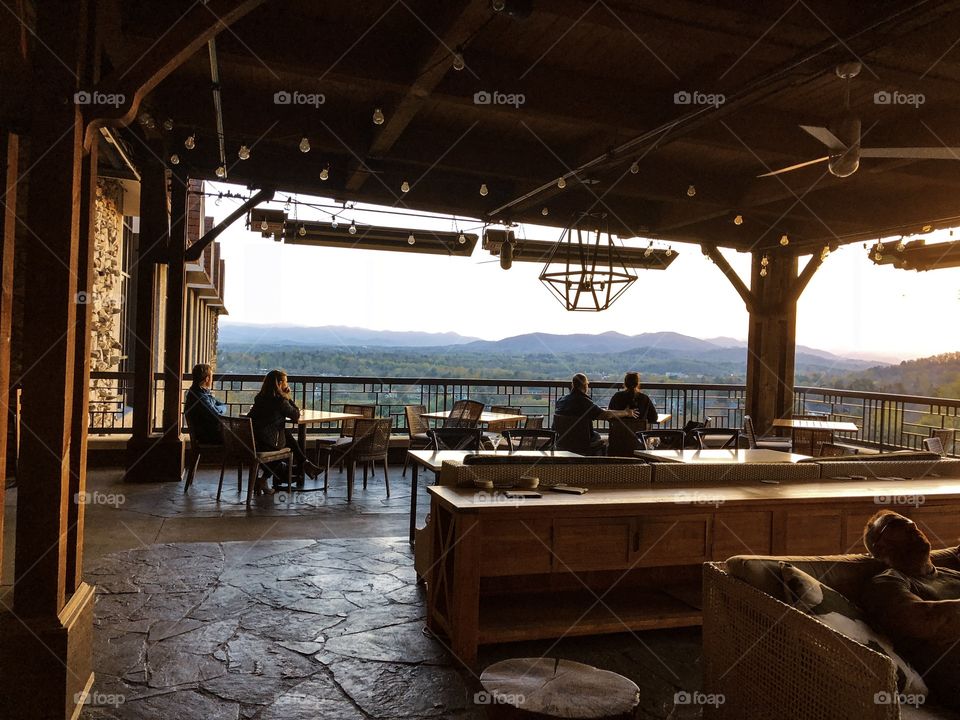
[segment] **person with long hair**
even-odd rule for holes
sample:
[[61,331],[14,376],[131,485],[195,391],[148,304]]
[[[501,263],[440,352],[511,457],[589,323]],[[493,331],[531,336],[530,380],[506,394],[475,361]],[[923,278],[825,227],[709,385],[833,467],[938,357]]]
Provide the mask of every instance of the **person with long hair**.
[[612,410],[624,410],[631,409],[636,411],[636,417],[650,424],[657,422],[658,415],[656,407],[650,398],[640,390],[640,376],[638,372],[631,371],[625,374],[623,382],[623,388],[612,396],[607,407]]
[[[252,421],[256,446],[260,450],[278,450],[287,447],[291,448],[294,458],[301,466],[306,474],[313,478],[317,476],[319,468],[308,460],[290,430],[286,427],[287,421],[297,421],[300,416],[300,410],[292,400],[287,374],[283,370],[275,369],[268,372],[248,414]],[[257,483],[257,492],[273,493],[264,480]]]
[[213,372],[210,364],[201,363],[194,366],[192,373],[192,383],[186,394],[184,406],[184,412],[193,433],[199,443],[215,445],[223,444],[222,427],[219,418],[226,412],[226,406],[215,398],[211,391]]

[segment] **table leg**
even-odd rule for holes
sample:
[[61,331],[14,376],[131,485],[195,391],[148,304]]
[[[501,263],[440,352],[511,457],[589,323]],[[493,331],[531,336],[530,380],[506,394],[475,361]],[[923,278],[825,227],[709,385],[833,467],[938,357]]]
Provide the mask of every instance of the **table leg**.
[[[305,456],[306,454],[306,423],[298,423],[298,443]],[[298,472],[296,475],[296,481],[298,486],[303,487],[305,484],[305,470],[304,465],[302,462]]]
[[409,538],[409,544],[414,546],[417,516],[417,502],[419,465],[415,459],[411,464],[412,475],[411,476],[411,500],[410,515]]

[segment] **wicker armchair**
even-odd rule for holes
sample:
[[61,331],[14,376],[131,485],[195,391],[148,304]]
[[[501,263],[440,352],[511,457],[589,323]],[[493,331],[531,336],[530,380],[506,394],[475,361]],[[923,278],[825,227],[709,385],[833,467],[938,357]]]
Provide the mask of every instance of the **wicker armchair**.
[[347,467],[347,503],[352,502],[354,481],[357,463],[363,464],[363,488],[367,489],[368,468],[374,470],[376,462],[382,462],[387,497],[390,497],[390,490],[388,472],[388,452],[392,423],[391,419],[364,419],[355,420],[350,446],[344,457],[344,462]]
[[289,488],[292,483],[292,450],[288,448],[260,452],[256,451],[252,420],[246,417],[241,418],[223,417],[224,455],[217,492],[217,500],[220,500],[225,469],[228,462],[238,462],[238,484],[242,473],[242,467],[247,464],[249,468],[246,501],[246,505],[250,506],[259,470],[262,464],[271,474],[268,464],[286,460],[287,472],[286,484]]
[[477,426],[484,407],[483,403],[471,400],[462,399],[456,401],[447,417],[443,422],[443,428],[473,428]]
[[958,431],[950,428],[943,428],[939,429],[933,429],[930,436],[940,439],[943,449],[943,454],[947,456],[957,454],[957,447],[956,440]]
[[[431,441],[427,434],[430,429],[429,422],[423,416],[426,412],[426,407],[422,405],[406,405],[404,408],[409,442],[408,449],[413,450],[426,449],[430,447]],[[406,455],[401,475],[405,477],[409,462],[409,456]]]
[[[349,419],[341,421],[340,437],[332,440],[322,440],[318,442],[317,451],[317,465],[324,468],[324,492],[327,492],[330,471],[333,464],[338,464],[343,469],[345,457],[353,441],[354,427],[358,419]],[[343,404],[343,413],[362,415],[362,419],[373,419],[376,414],[376,405],[368,404]],[[325,463],[320,455],[326,455]]]

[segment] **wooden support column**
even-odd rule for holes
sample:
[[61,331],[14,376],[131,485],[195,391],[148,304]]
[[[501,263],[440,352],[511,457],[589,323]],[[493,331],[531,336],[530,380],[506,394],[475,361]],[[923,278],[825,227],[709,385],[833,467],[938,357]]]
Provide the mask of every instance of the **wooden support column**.
[[766,276],[761,278],[763,251],[753,252],[751,283],[754,305],[749,318],[745,412],[751,416],[758,433],[769,433],[774,419],[787,416],[792,412],[793,402],[796,318],[796,298],[792,296],[798,268],[796,256],[774,254],[766,268]]
[[26,217],[21,218],[30,238],[26,254],[26,320],[23,335],[25,370],[23,374],[23,432],[18,490],[13,607],[0,606],[0,692],[5,716],[27,719],[72,717],[92,684],[92,653],[93,587],[67,581],[70,468],[77,350],[76,346],[77,286],[84,122],[73,97],[84,75],[85,46],[92,34],[89,3],[36,3],[36,50],[32,55],[33,81],[30,99],[30,185]]
[[6,480],[8,427],[10,392],[10,367],[13,291],[13,274],[16,220],[16,209],[18,193],[19,137],[12,133],[4,133],[0,138],[0,168],[4,169],[3,198],[2,249],[0,253],[0,577],[3,569],[3,547],[4,503]]

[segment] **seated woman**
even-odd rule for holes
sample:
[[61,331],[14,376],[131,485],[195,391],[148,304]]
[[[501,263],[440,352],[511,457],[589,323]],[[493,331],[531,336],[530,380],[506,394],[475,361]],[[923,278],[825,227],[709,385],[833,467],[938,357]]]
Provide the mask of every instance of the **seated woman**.
[[636,418],[618,418],[610,421],[609,455],[630,457],[636,449],[640,449],[640,444],[636,437],[636,432],[648,429],[649,424],[656,423],[658,417],[656,408],[650,398],[640,390],[640,377],[638,372],[629,372],[624,375],[623,389],[614,394],[607,407],[612,410],[633,410],[636,414]]
[[[296,421],[300,416],[300,410],[290,398],[291,394],[286,373],[282,370],[274,369],[267,374],[248,414],[252,421],[255,441],[258,450],[278,450],[287,447],[291,448],[294,458],[311,478],[316,478],[318,471],[317,466],[308,460],[291,432],[286,426],[287,420]],[[257,491],[273,493],[264,483],[258,482]],[[272,474],[277,475],[272,469]]]
[[213,395],[211,391],[213,376],[212,367],[208,364],[196,364],[192,371],[192,386],[186,391],[184,413],[193,435],[199,443],[214,445],[223,444],[222,427],[219,418],[226,410],[226,405],[218,401]]

